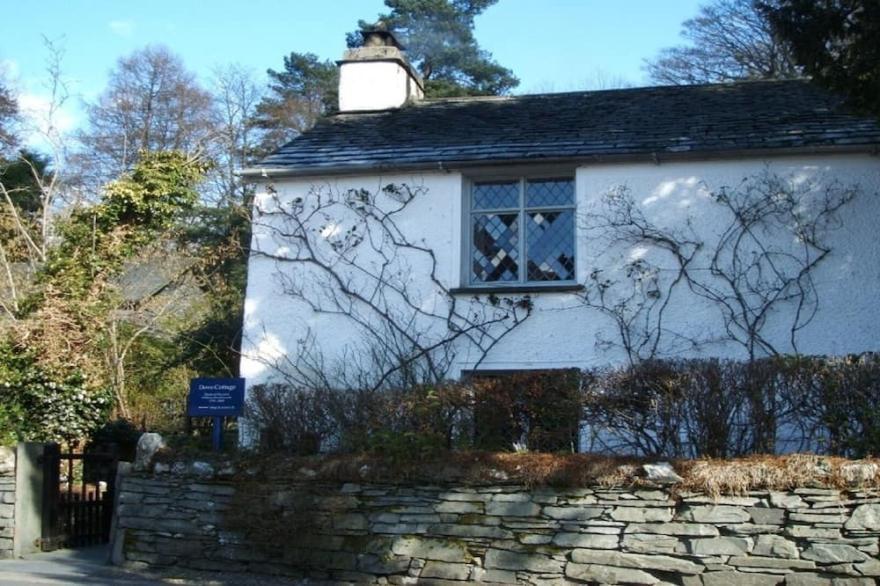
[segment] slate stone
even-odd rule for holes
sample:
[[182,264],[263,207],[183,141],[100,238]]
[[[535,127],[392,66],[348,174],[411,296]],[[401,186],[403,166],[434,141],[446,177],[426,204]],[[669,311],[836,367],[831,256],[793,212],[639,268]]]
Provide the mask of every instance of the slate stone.
[[147,470],[156,454],[161,449],[166,447],[165,441],[161,435],[157,433],[143,433],[139,438],[137,443],[135,460],[134,465],[134,470],[139,471]]
[[731,557],[727,563],[732,566],[737,567],[754,568],[777,569],[789,569],[793,570],[800,569],[806,569],[811,570],[817,567],[813,561],[751,556],[742,556],[740,557]]
[[856,562],[866,561],[870,559],[867,555],[852,546],[845,544],[813,544],[801,554],[802,559],[813,560],[825,564]]
[[688,536],[715,536],[719,535],[719,529],[714,525],[694,523],[684,523],[675,522],[671,523],[653,524],[648,523],[644,524],[634,523],[627,525],[624,530],[624,533],[637,533]]
[[489,163],[505,161],[545,160],[549,158],[638,157],[692,155],[736,151],[871,145],[880,144],[880,126],[875,119],[854,115],[844,107],[841,99],[802,80],[753,81],[715,85],[685,85],[584,92],[496,97],[428,99],[393,110],[365,113],[345,113],[324,117],[313,127],[257,164],[252,173],[276,169],[292,174],[313,174],[384,168],[431,168],[464,161]]
[[492,569],[487,569],[476,566],[473,570],[472,580],[480,584],[516,584],[517,580],[516,573],[508,570]]
[[447,501],[437,505],[434,509],[437,513],[455,513],[460,514],[483,513],[483,504],[478,502],[456,501]]
[[552,543],[560,547],[577,548],[606,549],[614,549],[618,547],[620,540],[617,535],[592,534],[588,533],[559,533],[553,538]]
[[391,551],[397,555],[438,561],[453,562],[469,562],[472,558],[464,545],[460,542],[437,538],[403,537],[393,541]]
[[785,578],[784,576],[765,574],[722,571],[707,573],[701,576],[703,585],[708,586],[773,586],[782,583]]
[[468,579],[471,571],[471,566],[464,564],[435,561],[428,561],[422,569],[420,573],[420,578],[437,578],[447,580],[453,580],[464,581]]
[[543,509],[543,514],[551,518],[561,520],[586,520],[596,518],[601,516],[606,509],[598,507],[577,507],[579,506],[569,507],[545,506]]
[[660,579],[642,570],[606,566],[591,564],[581,564],[570,562],[565,566],[565,576],[572,579],[586,582],[604,584],[645,584],[650,585],[659,583]]
[[630,568],[645,569],[684,574],[698,574],[705,570],[703,566],[686,560],[662,555],[649,555],[610,551],[600,551],[585,549],[574,549],[571,554],[572,561],[584,564],[606,565]]
[[15,471],[15,449],[10,447],[0,446],[0,475],[14,475]]
[[683,481],[682,477],[678,475],[671,464],[667,462],[659,462],[651,464],[644,464],[642,467],[645,473],[647,480],[656,484],[667,485],[675,484]]
[[795,509],[804,508],[808,506],[799,495],[795,495],[787,493],[775,492],[770,492],[770,502],[773,507],[777,507],[785,509]]
[[679,515],[680,519],[687,521],[692,521],[702,523],[734,523],[747,522],[751,520],[750,514],[740,507],[725,505],[705,505],[701,506],[690,507]]
[[777,557],[791,559],[795,559],[799,557],[799,551],[796,543],[781,536],[773,535],[759,535],[751,554],[758,556]]
[[666,508],[619,507],[616,507],[611,513],[611,518],[617,521],[645,523],[652,522],[669,522],[673,519],[673,514],[671,510]]
[[533,502],[497,502],[493,501],[486,504],[485,511],[487,515],[497,516],[526,517],[537,516],[541,511],[541,507]]
[[541,554],[515,552],[511,551],[496,549],[489,549],[486,553],[484,561],[484,566],[490,569],[494,568],[507,570],[520,571],[526,571],[542,573],[561,573],[563,569],[563,562]]
[[677,538],[672,536],[658,535],[627,534],[623,536],[621,544],[623,549],[637,553],[659,553],[661,554],[674,553],[680,542]]
[[690,553],[697,555],[742,555],[748,553],[752,545],[751,539],[739,537],[713,537],[715,538],[692,539],[687,542]]
[[783,525],[785,518],[785,510],[777,508],[754,507],[750,507],[746,509],[755,524],[768,525]]
[[852,531],[880,531],[880,504],[870,503],[872,504],[863,504],[856,507],[851,516],[844,524],[845,529]]

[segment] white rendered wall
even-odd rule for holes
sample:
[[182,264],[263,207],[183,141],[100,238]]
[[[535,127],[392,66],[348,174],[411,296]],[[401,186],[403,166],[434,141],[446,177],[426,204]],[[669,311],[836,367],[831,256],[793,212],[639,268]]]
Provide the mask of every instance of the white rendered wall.
[[413,92],[415,84],[404,67],[393,61],[353,61],[342,63],[340,70],[339,93],[339,108],[340,112],[379,110],[398,108],[407,102]]
[[[814,274],[820,301],[819,314],[799,335],[799,351],[809,354],[840,354],[880,349],[880,303],[880,239],[877,226],[880,215],[880,160],[871,156],[841,155],[727,161],[648,164],[585,165],[576,170],[576,189],[579,214],[594,208],[602,195],[625,184],[648,218],[660,225],[678,226],[689,216],[695,219],[695,230],[708,238],[722,228],[716,207],[708,200],[707,189],[738,185],[744,178],[769,171],[797,182],[812,180],[860,184],[860,194],[840,214],[843,228],[830,232],[827,239],[833,251]],[[278,276],[284,265],[253,255],[249,264],[241,372],[250,386],[279,379],[277,366],[283,358],[293,360],[307,331],[312,334],[326,359],[341,357],[361,342],[358,330],[343,316],[318,314],[283,293]],[[617,349],[597,345],[597,338],[614,339],[614,328],[608,318],[584,306],[573,293],[534,293],[535,308],[533,315],[492,350],[479,367],[486,370],[562,367],[587,367],[622,362],[625,356]],[[282,202],[306,196],[315,185],[338,190],[362,187],[373,191],[389,182],[420,185],[424,190],[396,220],[403,233],[435,250],[439,277],[449,289],[461,286],[463,176],[457,173],[427,173],[418,175],[378,176],[284,180],[273,184]],[[716,338],[722,326],[717,308],[681,289],[667,312],[668,323],[683,334],[703,339]],[[644,251],[629,249],[604,252],[579,229],[576,254],[578,282],[584,282],[595,267],[609,269]],[[687,349],[670,345],[665,355],[745,356],[743,347],[717,340]],[[254,227],[253,247],[271,253],[285,247],[257,222]],[[770,336],[780,351],[791,351],[785,327],[774,333],[772,322]],[[462,350],[450,375],[472,368],[474,357]],[[425,266],[411,266],[412,282],[424,279]],[[257,194],[257,206],[267,203],[267,193]],[[428,298],[419,301],[429,304],[439,301]]]

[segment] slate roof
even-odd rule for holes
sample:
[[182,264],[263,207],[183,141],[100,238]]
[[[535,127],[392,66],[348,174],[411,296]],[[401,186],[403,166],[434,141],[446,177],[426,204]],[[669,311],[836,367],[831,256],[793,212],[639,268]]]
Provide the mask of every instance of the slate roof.
[[848,112],[839,99],[801,79],[692,86],[668,86],[601,91],[479,98],[428,99],[396,110],[338,114],[324,118],[311,129],[282,147],[245,174],[326,174],[375,169],[451,167],[460,164],[653,157],[710,156],[753,150],[849,148],[875,151],[880,143],[880,123]]

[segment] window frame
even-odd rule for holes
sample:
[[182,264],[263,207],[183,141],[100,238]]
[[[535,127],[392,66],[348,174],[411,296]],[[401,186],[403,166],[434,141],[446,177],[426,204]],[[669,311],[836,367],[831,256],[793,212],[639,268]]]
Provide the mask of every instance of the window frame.
[[[461,282],[463,290],[549,290],[570,289],[578,286],[578,262],[577,229],[577,185],[575,172],[569,170],[554,170],[545,172],[506,174],[477,174],[465,178],[463,185],[462,225],[464,246],[461,257]],[[528,264],[526,226],[527,213],[532,212],[571,211],[573,217],[571,231],[572,251],[574,255],[573,278],[566,280],[528,281]],[[519,232],[518,252],[519,256],[519,279],[515,281],[497,281],[485,282],[476,280],[473,270],[473,258],[474,244],[473,221],[474,216],[479,213],[506,214],[514,213],[518,214]],[[566,180],[571,182],[573,191],[573,200],[569,205],[526,206],[526,182],[542,180]],[[518,183],[518,208],[497,208],[481,210],[473,208],[473,190],[476,185],[493,182]]]

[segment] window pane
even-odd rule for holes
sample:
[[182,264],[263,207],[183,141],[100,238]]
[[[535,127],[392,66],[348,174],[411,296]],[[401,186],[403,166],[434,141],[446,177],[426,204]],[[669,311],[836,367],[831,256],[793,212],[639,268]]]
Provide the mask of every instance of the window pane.
[[568,179],[550,179],[546,180],[536,180],[527,182],[526,191],[526,206],[531,207],[541,206],[572,205],[574,202],[574,184],[572,180]]
[[519,207],[519,182],[497,182],[493,183],[478,183],[473,186],[473,209],[477,210],[515,208]]
[[475,282],[500,282],[517,281],[519,277],[518,247],[519,237],[519,229],[518,214],[481,214],[473,216],[473,232],[472,275]]
[[528,273],[527,280],[532,281],[574,280],[574,214],[572,210],[548,212],[531,212],[527,214],[526,236]]

